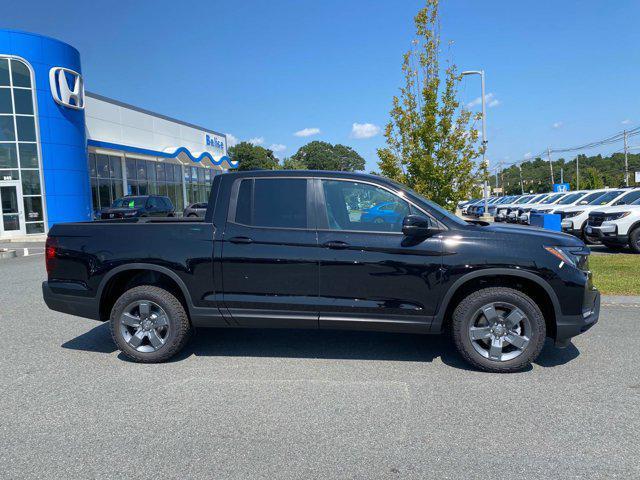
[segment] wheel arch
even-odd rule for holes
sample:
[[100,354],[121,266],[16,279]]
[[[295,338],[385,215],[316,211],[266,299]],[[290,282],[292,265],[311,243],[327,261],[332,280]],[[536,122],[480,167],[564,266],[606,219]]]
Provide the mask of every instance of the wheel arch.
[[183,305],[190,317],[193,304],[187,286],[177,274],[168,268],[157,265],[144,263],[132,263],[114,268],[105,275],[99,286],[96,297],[99,301],[99,312],[101,320],[107,320],[113,305],[119,296],[127,289],[137,285],[148,284],[164,287],[176,295]]
[[519,290],[531,297],[540,307],[545,318],[548,336],[555,337],[556,331],[556,322],[561,314],[560,302],[556,294],[548,283],[540,277],[530,272],[509,268],[491,268],[469,273],[456,280],[444,296],[433,321],[431,331],[436,332],[441,332],[446,329],[456,306],[465,294],[482,288],[500,286]]

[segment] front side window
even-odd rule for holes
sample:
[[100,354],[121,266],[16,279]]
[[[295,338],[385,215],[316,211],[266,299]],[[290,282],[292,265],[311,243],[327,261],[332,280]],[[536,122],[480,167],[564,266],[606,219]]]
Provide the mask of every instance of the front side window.
[[628,193],[615,202],[614,205],[626,205],[631,204],[637,200],[640,199],[640,190],[635,190]]
[[410,204],[406,201],[384,189],[370,184],[353,181],[329,180],[323,180],[322,184],[325,200],[325,208],[328,226],[332,230],[370,231],[381,232],[401,232],[404,217],[412,212]]
[[242,180],[239,187],[236,207],[235,222],[250,226],[280,228],[307,228],[308,224],[307,199],[307,180],[291,178],[265,178],[263,179],[248,179]]

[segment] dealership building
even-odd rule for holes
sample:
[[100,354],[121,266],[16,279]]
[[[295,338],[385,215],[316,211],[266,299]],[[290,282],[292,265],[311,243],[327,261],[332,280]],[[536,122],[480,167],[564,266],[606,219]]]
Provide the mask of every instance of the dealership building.
[[109,205],[117,198],[127,194],[135,195],[156,194],[169,196],[179,213],[187,203],[206,201],[214,176],[236,166],[227,155],[226,138],[224,134],[93,93],[85,92],[79,52],[69,44],[44,36],[20,31],[0,30],[0,202],[2,209],[0,224],[0,239],[44,234],[54,223],[91,220],[97,210]]

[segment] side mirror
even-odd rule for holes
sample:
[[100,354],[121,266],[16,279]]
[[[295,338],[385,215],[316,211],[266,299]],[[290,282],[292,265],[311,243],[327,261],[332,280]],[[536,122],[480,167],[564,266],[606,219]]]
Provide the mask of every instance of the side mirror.
[[405,236],[418,237],[425,237],[433,234],[439,231],[439,229],[433,226],[429,218],[422,215],[408,215],[403,219],[402,232]]

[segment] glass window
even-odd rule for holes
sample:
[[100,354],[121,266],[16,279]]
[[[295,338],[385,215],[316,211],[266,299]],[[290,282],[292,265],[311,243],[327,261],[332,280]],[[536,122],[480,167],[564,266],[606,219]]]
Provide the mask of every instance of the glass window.
[[11,95],[11,89],[7,88],[0,88],[0,114],[13,114],[13,107]]
[[23,195],[40,195],[40,187],[39,170],[21,170],[22,181],[22,185]]
[[252,187],[253,180],[242,180],[240,186],[237,199],[235,221],[242,224],[249,225],[252,223],[251,217]]
[[148,185],[147,182],[138,182],[138,194],[141,195],[148,195],[149,193]]
[[10,86],[9,67],[8,60],[6,59],[0,59],[0,86]]
[[23,197],[24,203],[25,215],[25,219],[27,222],[34,221],[43,221],[42,198],[39,196],[36,197]]
[[378,231],[385,232],[402,232],[402,219],[411,212],[411,207],[406,201],[386,190],[370,184],[348,181],[323,180],[323,189],[325,197],[325,206],[329,229],[335,230]]
[[165,182],[166,180],[165,168],[165,164],[161,162],[155,162],[156,168],[156,177],[158,182]]
[[96,162],[97,178],[110,178],[109,165],[109,157],[106,155],[97,154],[96,157]]
[[614,205],[627,205],[632,203],[640,198],[640,190],[635,190],[628,193],[615,202]]
[[44,223],[42,222],[38,222],[34,223],[26,223],[26,233],[29,234],[33,234],[44,233]]
[[136,180],[137,176],[136,175],[136,169],[135,160],[127,158],[125,163],[126,165],[126,175],[128,180]]
[[18,180],[19,178],[19,173],[17,169],[15,170],[0,170],[0,180]]
[[146,197],[128,197],[126,198],[121,198],[115,201],[113,205],[114,208],[132,208],[138,209],[143,207],[146,205],[147,199]]
[[204,169],[202,168],[197,168],[197,180],[200,184],[204,183]]
[[101,207],[104,208],[110,206],[112,202],[111,203],[110,181],[101,179],[98,181],[99,199]]
[[117,180],[112,180],[111,191],[111,197],[114,201],[115,200],[124,196],[122,183],[120,180],[116,179]]
[[0,115],[0,141],[15,141],[14,121],[14,117],[12,116]]
[[165,167],[165,172],[166,180],[167,182],[180,181],[180,176],[174,177],[174,166],[170,164],[163,164]]
[[33,115],[34,113],[33,103],[32,96],[32,91],[30,90],[14,89],[13,93],[15,102],[15,114],[22,114]]
[[[249,180],[243,180],[239,192],[238,205],[236,211],[236,222],[263,227],[292,228],[307,228],[307,181],[303,179],[273,178],[275,179],[256,179],[254,182],[252,200],[251,195],[247,195],[247,191]],[[252,203],[252,207],[247,210],[247,203]],[[246,214],[249,209],[250,215]]]
[[209,184],[211,181],[211,172],[209,169],[205,169],[204,174],[204,179],[205,183]]
[[97,181],[95,178],[91,178],[90,180],[92,196],[92,202],[94,211],[96,211],[100,209],[101,208],[99,200]]
[[26,64],[20,61],[16,60],[11,60],[11,65],[13,85],[15,87],[31,87],[30,72]]
[[0,144],[0,168],[18,168],[18,165],[15,144]]
[[158,186],[158,194],[161,195],[165,196],[168,195],[168,191],[167,184],[165,183],[159,183]]
[[147,179],[151,182],[155,182],[157,181],[156,174],[156,162],[151,161],[147,161],[146,163],[147,169]]
[[137,175],[138,180],[145,180],[147,179],[146,166],[146,161],[144,160],[136,160],[137,174]]
[[121,158],[117,156],[109,156],[111,178],[122,179],[122,169]]
[[22,141],[36,142],[35,126],[34,117],[15,116],[18,135],[18,139]]
[[176,164],[176,165],[173,166],[174,170],[174,181],[177,182],[181,182],[183,177],[182,176],[182,168],[181,166]]
[[37,144],[33,143],[20,143],[19,146],[20,168],[39,168],[38,155],[37,148]]

